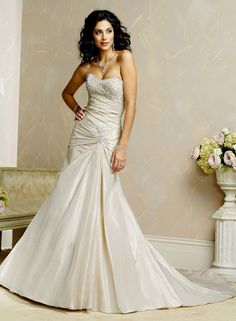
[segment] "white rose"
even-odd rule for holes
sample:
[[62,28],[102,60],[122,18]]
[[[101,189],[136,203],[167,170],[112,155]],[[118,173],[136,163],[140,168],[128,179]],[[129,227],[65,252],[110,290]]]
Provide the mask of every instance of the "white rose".
[[220,167],[221,163],[221,159],[217,154],[213,153],[213,155],[212,153],[208,159],[208,162],[211,168],[216,169]]
[[228,128],[224,128],[220,131],[225,135],[228,135],[230,133]]
[[223,153],[222,152],[221,148],[215,148],[213,152],[215,152],[213,153],[219,156]]
[[200,146],[199,145],[197,146],[192,149],[191,158],[191,159],[195,160],[199,157],[200,151]]
[[225,140],[224,134],[221,132],[218,133],[213,136],[213,138],[215,141],[217,143],[221,145],[224,143],[224,138]]

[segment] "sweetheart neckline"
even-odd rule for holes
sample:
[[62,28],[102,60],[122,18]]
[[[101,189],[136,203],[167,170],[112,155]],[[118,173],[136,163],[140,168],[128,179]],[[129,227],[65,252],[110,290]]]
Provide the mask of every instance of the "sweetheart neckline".
[[117,79],[121,81],[122,83],[123,81],[121,78],[114,76],[106,78],[103,78],[103,79],[99,77],[92,73],[88,73],[86,77],[86,81],[89,75],[90,75],[102,81],[108,80],[111,79]]

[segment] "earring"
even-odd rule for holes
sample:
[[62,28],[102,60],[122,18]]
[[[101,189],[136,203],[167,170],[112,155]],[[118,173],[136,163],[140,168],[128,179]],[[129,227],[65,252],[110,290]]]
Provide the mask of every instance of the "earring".
[[112,44],[112,48],[114,51],[114,41]]

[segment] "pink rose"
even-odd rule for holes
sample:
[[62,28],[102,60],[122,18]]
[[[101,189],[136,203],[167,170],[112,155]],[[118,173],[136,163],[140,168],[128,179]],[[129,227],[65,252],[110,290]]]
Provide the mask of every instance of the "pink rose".
[[226,151],[224,154],[224,160],[225,164],[229,165],[230,167],[236,160],[235,154],[231,151]]
[[213,138],[215,141],[217,143],[221,145],[224,143],[224,134],[221,132],[218,133],[213,136]]
[[213,153],[213,155],[212,153],[208,159],[208,162],[211,168],[216,169],[220,167],[221,162],[221,158],[217,154]]
[[197,146],[192,149],[191,158],[192,160],[196,160],[199,156],[200,152],[200,146],[199,145]]

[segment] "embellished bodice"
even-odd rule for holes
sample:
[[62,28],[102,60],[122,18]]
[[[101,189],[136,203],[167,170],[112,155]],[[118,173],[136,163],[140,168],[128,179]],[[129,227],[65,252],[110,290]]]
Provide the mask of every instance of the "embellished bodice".
[[97,97],[98,98],[102,96],[104,99],[104,97],[111,101],[116,102],[123,104],[123,80],[117,77],[113,77],[102,79],[93,74],[89,73],[87,76],[86,81],[86,86],[88,91],[89,97],[93,98]]
[[121,122],[121,118],[124,111],[123,79],[117,77],[113,77],[102,79],[91,73],[88,73],[86,79],[86,85],[88,93],[88,101],[86,109],[86,118],[95,124],[101,126],[105,126],[109,127],[116,126],[120,127]]
[[102,79],[93,74],[88,73],[86,80],[86,85],[88,93],[88,101],[85,110],[84,118],[76,123],[73,131],[72,132],[70,146],[80,145],[80,150],[84,149],[81,147],[82,143],[85,147],[91,144],[97,143],[99,142],[104,144],[112,150],[118,143],[122,128],[122,123],[121,121],[124,110],[123,89],[123,80],[118,77],[113,77]]

